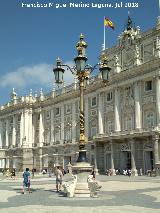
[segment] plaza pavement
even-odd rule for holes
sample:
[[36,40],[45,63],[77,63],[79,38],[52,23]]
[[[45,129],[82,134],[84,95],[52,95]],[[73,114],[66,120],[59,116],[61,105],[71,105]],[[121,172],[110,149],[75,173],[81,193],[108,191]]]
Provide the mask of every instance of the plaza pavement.
[[21,193],[22,180],[21,175],[15,180],[11,180],[10,178],[5,178],[2,176],[0,176],[0,213],[26,213],[30,212],[37,213],[55,213],[59,212],[62,213],[74,213],[72,212],[81,213],[120,213],[124,212],[129,213],[135,212],[142,213],[160,213],[160,177],[148,177],[144,176],[138,177],[119,176],[115,176],[109,177],[104,175],[100,175],[96,177],[101,183],[102,187],[98,198],[67,198],[62,194],[56,193],[55,188],[55,177],[50,177],[50,178],[46,175],[36,175],[34,179],[31,179],[31,186],[33,193],[29,194],[27,191],[23,196]]

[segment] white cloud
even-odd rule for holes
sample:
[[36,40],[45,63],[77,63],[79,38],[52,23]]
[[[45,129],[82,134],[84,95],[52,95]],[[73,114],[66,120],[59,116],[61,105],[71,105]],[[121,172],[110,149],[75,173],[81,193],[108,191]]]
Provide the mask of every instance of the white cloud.
[[[39,64],[31,66],[26,66],[20,67],[16,70],[12,72],[10,72],[0,77],[0,87],[4,87],[2,88],[9,87],[22,88],[26,87],[30,87],[30,88],[35,85],[39,85],[44,86],[48,85],[52,85],[54,81],[54,75],[52,71],[53,69],[53,65],[42,63],[44,64]],[[66,70],[64,76],[65,84],[72,83],[74,78],[69,70]],[[66,63],[70,65],[71,65],[71,62]]]

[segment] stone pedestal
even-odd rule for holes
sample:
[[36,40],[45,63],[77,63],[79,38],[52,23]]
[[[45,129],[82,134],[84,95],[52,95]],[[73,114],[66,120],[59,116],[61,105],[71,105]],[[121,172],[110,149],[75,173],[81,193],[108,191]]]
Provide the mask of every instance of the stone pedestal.
[[74,175],[77,175],[77,182],[75,190],[75,197],[90,197],[90,191],[88,187],[88,183],[87,180],[89,173],[90,175],[93,168],[89,163],[83,162],[78,162],[73,166],[72,167],[72,171]]
[[27,168],[31,169],[30,170],[30,172],[33,168],[33,154],[32,149],[23,149],[23,171]]

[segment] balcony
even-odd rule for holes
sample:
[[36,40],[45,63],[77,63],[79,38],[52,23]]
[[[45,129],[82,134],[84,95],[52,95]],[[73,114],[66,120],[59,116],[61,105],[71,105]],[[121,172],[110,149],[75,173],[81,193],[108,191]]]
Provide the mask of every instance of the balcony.
[[2,145],[1,147],[0,145],[0,149],[8,149],[8,146]]

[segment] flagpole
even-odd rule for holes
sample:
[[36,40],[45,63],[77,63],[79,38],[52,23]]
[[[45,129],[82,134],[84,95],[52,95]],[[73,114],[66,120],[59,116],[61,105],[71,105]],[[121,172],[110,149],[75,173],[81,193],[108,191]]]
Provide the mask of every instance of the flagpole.
[[[105,31],[105,25],[103,20],[104,32],[104,45],[103,50],[105,50],[105,39],[106,41],[105,36],[106,38]],[[104,15],[104,19],[105,21],[105,17]],[[160,0],[159,0],[159,1],[160,1]]]

